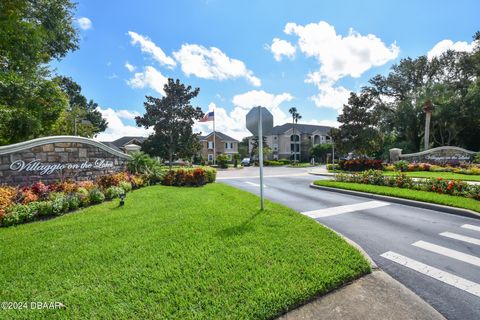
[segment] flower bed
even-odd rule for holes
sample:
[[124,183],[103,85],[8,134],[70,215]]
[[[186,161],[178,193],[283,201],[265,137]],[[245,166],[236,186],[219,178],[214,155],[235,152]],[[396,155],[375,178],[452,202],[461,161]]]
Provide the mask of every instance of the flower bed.
[[426,163],[410,163],[404,160],[400,160],[392,164],[387,164],[382,168],[386,171],[391,171],[412,172],[419,171],[442,172],[449,172],[461,174],[472,175],[480,175],[480,166],[477,164],[467,164],[447,165],[443,166]]
[[184,169],[166,170],[160,173],[144,174],[132,174],[124,172],[99,177],[96,181],[86,181],[74,182],[70,181],[54,183],[49,185],[39,182],[32,185],[16,188],[8,186],[0,186],[0,227],[4,227],[41,219],[46,217],[59,216],[82,207],[100,203],[106,200],[113,200],[121,195],[146,185],[154,184],[159,182],[165,185],[184,186],[199,186],[216,181],[216,170],[209,168],[194,168],[192,169]]
[[459,180],[448,180],[440,178],[417,180],[415,180],[405,174],[401,174],[390,176],[384,176],[382,171],[376,170],[369,170],[361,173],[345,174],[337,174],[334,179],[339,182],[348,182],[375,185],[412,189],[439,193],[475,199],[476,200],[480,200],[480,185],[471,185]]

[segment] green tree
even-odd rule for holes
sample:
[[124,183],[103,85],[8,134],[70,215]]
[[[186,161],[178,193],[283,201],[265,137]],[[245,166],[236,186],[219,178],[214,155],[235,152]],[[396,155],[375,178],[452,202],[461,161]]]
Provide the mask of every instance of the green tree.
[[241,158],[244,158],[249,156],[249,141],[251,137],[244,137],[240,143],[239,141],[238,147],[238,151]]
[[195,120],[201,119],[203,113],[199,107],[194,107],[190,104],[192,99],[196,97],[201,89],[197,88],[193,89],[191,86],[186,86],[178,80],[168,79],[168,83],[164,85],[165,96],[161,98],[157,98],[150,96],[146,96],[147,101],[144,104],[146,111],[144,115],[135,118],[137,125],[147,128],[153,128],[154,132],[142,145],[142,149],[151,155],[158,156],[169,160],[170,169],[174,159],[182,157],[190,157],[198,153],[201,147],[197,137],[200,134],[194,134],[192,128]]
[[62,112],[52,131],[53,134],[62,134],[83,136],[91,138],[97,134],[106,130],[108,124],[98,109],[99,105],[92,100],[87,102],[87,98],[81,94],[81,86],[68,77],[59,76],[54,79],[59,85],[63,92],[67,95],[69,100],[68,107]]
[[[252,148],[250,154],[250,158],[256,158],[258,159],[259,152],[258,151],[259,147],[258,136],[255,136],[251,138],[251,140]],[[266,136],[263,136],[263,154],[265,159],[266,159],[266,155],[267,156],[272,152],[266,141]]]
[[327,159],[327,154],[332,152],[332,144],[328,143],[324,143],[326,144],[318,144],[311,148],[309,152],[311,156],[316,158],[315,159],[319,162],[321,162],[326,163]]
[[343,107],[343,113],[337,119],[341,124],[338,129],[335,128],[331,130],[331,135],[335,142],[336,147],[345,153],[352,152],[358,155],[365,156],[372,155],[380,150],[382,145],[382,135],[378,127],[380,115],[376,107],[377,103],[377,98],[365,89],[360,94],[351,93],[348,103]]
[[78,43],[77,32],[73,26],[73,13],[74,5],[68,0],[44,0],[40,1],[24,0],[1,0],[0,6],[0,144],[12,143],[48,134],[59,116],[66,107],[66,97],[55,82],[50,79],[50,71],[47,64],[53,59],[61,59],[70,51],[77,49]]

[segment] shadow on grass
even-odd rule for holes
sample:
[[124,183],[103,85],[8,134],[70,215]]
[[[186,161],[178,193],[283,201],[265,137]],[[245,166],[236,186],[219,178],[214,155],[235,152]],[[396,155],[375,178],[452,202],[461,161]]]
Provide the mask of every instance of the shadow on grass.
[[230,227],[217,232],[217,236],[224,238],[235,236],[239,236],[252,231],[255,229],[252,226],[252,221],[263,212],[261,210],[257,210],[254,214],[250,216],[247,220],[236,226]]

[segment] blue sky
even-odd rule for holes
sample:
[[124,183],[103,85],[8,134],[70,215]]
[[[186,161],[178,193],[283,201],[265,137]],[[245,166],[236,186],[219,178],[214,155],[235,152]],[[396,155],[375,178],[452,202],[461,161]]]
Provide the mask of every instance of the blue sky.
[[[96,137],[101,140],[112,140],[124,135],[144,135],[149,133],[135,126],[133,116],[144,113],[143,103],[146,95],[161,96],[164,79],[171,77],[201,89],[194,103],[206,111],[215,108],[217,129],[238,138],[248,135],[243,118],[251,106],[260,104],[270,109],[274,116],[275,125],[289,120],[288,109],[294,105],[301,112],[303,123],[335,125],[338,114],[350,91],[358,91],[373,75],[388,73],[389,67],[403,58],[439,54],[449,48],[457,50],[472,50],[472,35],[480,29],[478,17],[480,6],[479,1],[398,1],[394,4],[386,1],[224,1],[217,0],[191,1],[107,1],[79,0],[75,17],[80,34],[80,49],[70,54],[63,60],[52,64],[59,74],[70,76],[81,85],[85,96],[98,102],[110,125],[106,132]],[[212,124],[195,124],[195,131],[209,132]]]

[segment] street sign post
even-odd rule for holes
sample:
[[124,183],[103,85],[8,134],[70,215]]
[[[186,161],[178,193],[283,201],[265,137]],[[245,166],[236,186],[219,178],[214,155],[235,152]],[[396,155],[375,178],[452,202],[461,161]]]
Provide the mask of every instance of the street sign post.
[[273,128],[273,117],[271,113],[264,107],[259,106],[251,109],[246,116],[246,125],[248,130],[254,135],[258,137],[259,168],[260,174],[260,197],[261,199],[260,204],[261,210],[264,210],[264,195],[263,172],[263,136],[269,134]]

